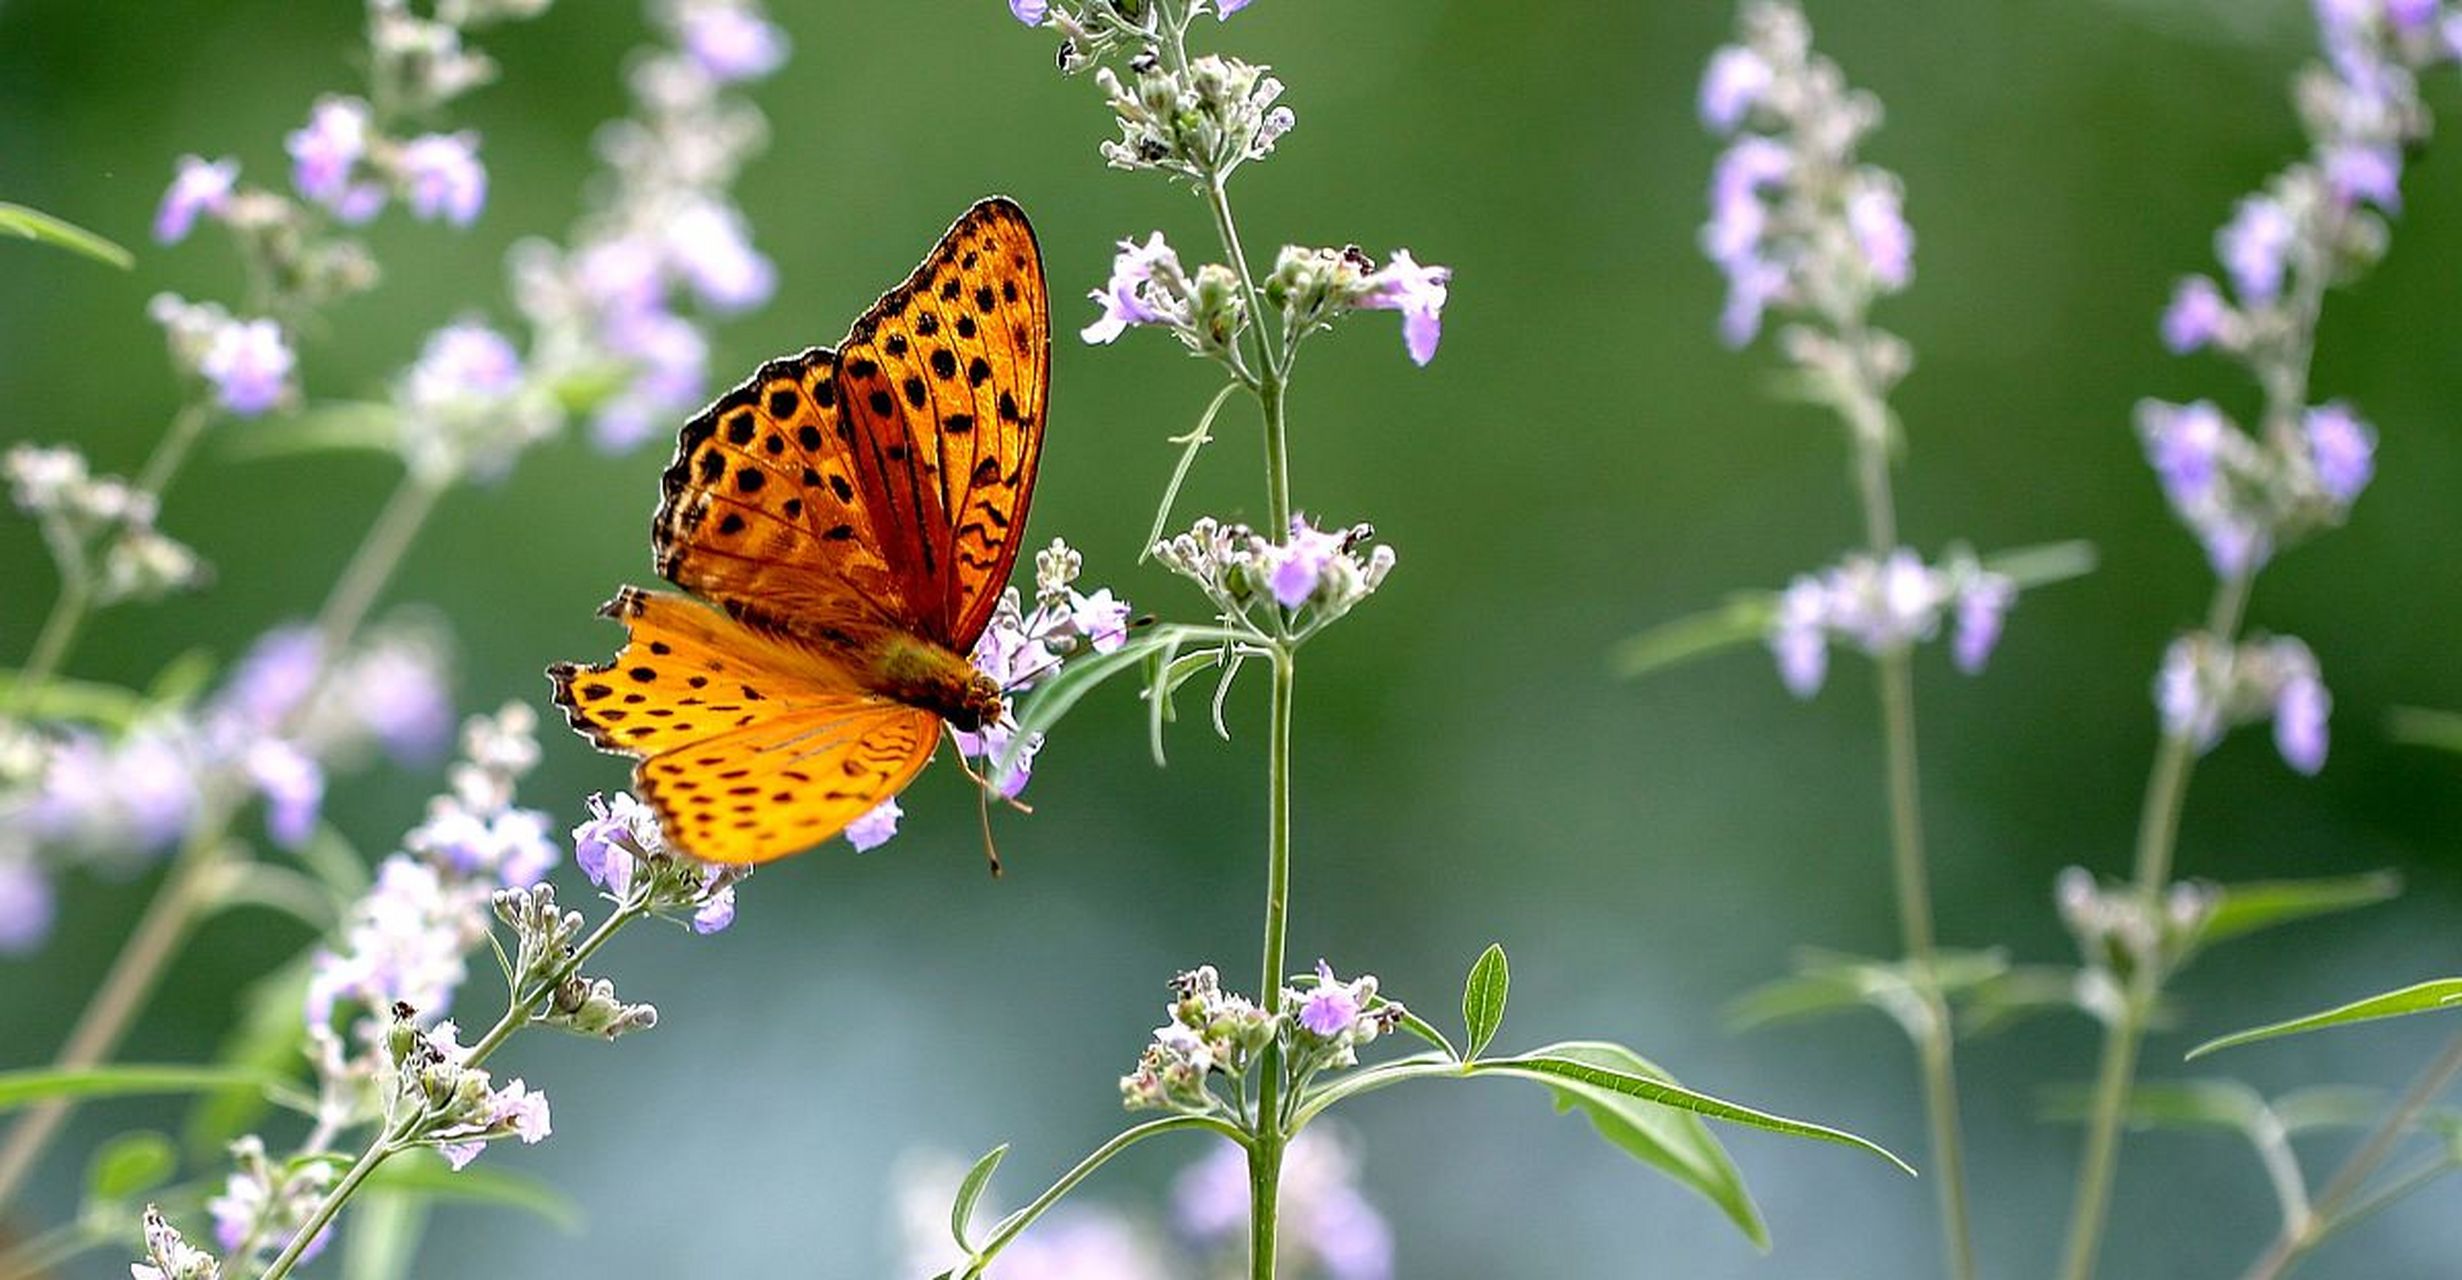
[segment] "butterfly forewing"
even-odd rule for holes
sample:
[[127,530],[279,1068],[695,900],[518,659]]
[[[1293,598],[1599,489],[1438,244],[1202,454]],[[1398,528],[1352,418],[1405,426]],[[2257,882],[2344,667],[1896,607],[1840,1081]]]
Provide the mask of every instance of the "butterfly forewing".
[[1022,523],[1038,464],[1047,403],[1049,340],[1046,290],[1038,248],[1021,210],[1004,199],[982,201],[958,221],[907,281],[883,296],[850,331],[839,365],[840,410],[854,431],[851,465],[881,548],[905,587],[918,633],[962,654],[970,649],[990,616],[1022,545]]
[[653,524],[654,555],[661,575],[740,616],[791,621],[812,634],[834,631],[858,636],[910,624],[905,588],[877,548],[870,517],[856,488],[848,443],[852,431],[838,409],[834,351],[816,349],[770,363],[686,424],[662,484],[662,501]]

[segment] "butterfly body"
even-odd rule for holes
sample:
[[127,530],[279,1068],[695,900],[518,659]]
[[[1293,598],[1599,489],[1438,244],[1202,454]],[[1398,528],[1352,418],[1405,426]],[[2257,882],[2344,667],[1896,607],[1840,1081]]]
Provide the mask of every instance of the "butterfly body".
[[975,733],[1006,714],[1001,688],[968,660],[997,605],[1018,552],[1040,451],[1049,369],[1048,315],[1040,258],[1022,211],[996,197],[969,209],[909,278],[874,302],[841,344],[771,361],[684,426],[652,526],[656,569],[691,595],[625,589],[602,611],[628,627],[628,645],[609,663],[551,667],[557,701],[577,730],[603,749],[636,757],[635,787],[658,813],[671,846],[714,862],[763,862],[823,841],[906,786],[931,756],[943,727]]

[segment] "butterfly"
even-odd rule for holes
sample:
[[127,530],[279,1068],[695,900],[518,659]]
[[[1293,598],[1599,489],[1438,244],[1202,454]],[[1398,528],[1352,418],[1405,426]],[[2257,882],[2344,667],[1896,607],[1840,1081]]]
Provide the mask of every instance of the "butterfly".
[[670,847],[713,863],[759,863],[813,847],[906,787],[934,753],[943,726],[971,734],[1003,718],[1003,689],[968,660],[998,606],[1020,548],[1042,444],[1050,365],[1047,293],[1038,246],[1022,209],[998,196],[970,207],[908,278],[865,310],[840,345],[773,360],[683,426],[652,528],[656,572],[690,595],[625,587],[600,611],[628,628],[627,643],[609,663],[550,667],[555,699],[575,729],[603,750],[635,757],[634,788],[657,814]]

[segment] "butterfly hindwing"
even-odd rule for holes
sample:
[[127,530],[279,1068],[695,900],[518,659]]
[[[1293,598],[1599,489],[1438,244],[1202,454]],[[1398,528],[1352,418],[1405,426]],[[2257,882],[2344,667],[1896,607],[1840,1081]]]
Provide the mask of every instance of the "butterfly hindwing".
[[902,791],[928,761],[938,742],[940,721],[930,713],[867,695],[834,694],[801,702],[780,716],[645,760],[635,770],[636,788],[658,814],[669,839],[694,857],[721,863],[761,863],[804,849],[840,833],[849,823]]
[[595,666],[560,665],[550,670],[557,701],[574,727],[604,749],[645,758],[635,771],[637,788],[659,813],[669,838],[692,856],[720,862],[761,862],[820,843],[907,784],[937,744],[937,718],[863,690],[834,656],[743,624],[683,597],[625,589],[603,611],[628,626],[628,641],[613,661]]
[[1022,211],[1004,198],[980,202],[955,224],[907,281],[883,296],[849,332],[838,366],[839,411],[852,428],[851,462],[859,497],[921,634],[961,654],[970,650],[989,618],[1016,559],[1039,458],[1046,410],[1050,355],[1046,288],[1038,249]]

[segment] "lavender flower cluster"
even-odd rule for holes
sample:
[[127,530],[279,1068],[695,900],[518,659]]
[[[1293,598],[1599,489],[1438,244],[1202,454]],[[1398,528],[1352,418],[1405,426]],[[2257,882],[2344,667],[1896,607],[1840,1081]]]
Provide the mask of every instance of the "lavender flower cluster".
[[284,848],[302,846],[316,830],[328,772],[379,748],[398,763],[431,762],[445,744],[452,725],[443,642],[424,625],[407,621],[374,633],[330,663],[314,630],[293,625],[266,634],[232,669],[222,686],[193,704],[150,707],[118,732],[69,723],[14,729],[0,771],[0,952],[29,952],[46,939],[56,906],[47,866],[87,863],[123,870],[158,854],[192,827],[206,806],[250,791],[264,801],[267,837]]
[[1278,1044],[1282,1051],[1274,1060],[1296,1087],[1320,1071],[1356,1066],[1356,1050],[1394,1028],[1406,1014],[1402,1005],[1379,997],[1377,980],[1369,974],[1344,983],[1321,960],[1308,987],[1284,990],[1283,1013],[1270,1013],[1250,999],[1222,990],[1216,970],[1208,964],[1174,978],[1168,1020],[1154,1031],[1134,1070],[1119,1080],[1124,1105],[1131,1110],[1166,1110],[1192,1114],[1243,1115],[1252,1070],[1265,1060],[1265,1050]]
[[1209,517],[1197,520],[1188,532],[1157,543],[1151,550],[1156,561],[1198,586],[1225,621],[1237,620],[1262,634],[1304,637],[1342,616],[1381,587],[1397,561],[1391,546],[1372,543],[1374,528],[1364,523],[1337,530],[1318,529],[1304,514],[1294,514],[1287,536],[1277,542],[1239,524],[1222,524]]
[[[1407,250],[1397,250],[1382,268],[1355,244],[1338,249],[1284,246],[1262,288],[1264,300],[1277,310],[1286,346],[1355,310],[1390,310],[1403,315],[1406,350],[1414,362],[1424,366],[1433,359],[1441,337],[1441,314],[1448,298],[1450,269],[1419,264]],[[1159,230],[1142,242],[1121,240],[1107,285],[1088,294],[1101,311],[1080,333],[1088,343],[1108,344],[1132,327],[1154,326],[1172,334],[1193,351],[1239,366],[1239,340],[1249,321],[1248,301],[1236,270],[1210,262],[1189,273]]]
[[[1836,64],[1811,52],[1811,31],[1800,10],[1782,0],[1762,0],[1744,11],[1741,42],[1720,49],[1709,64],[1700,92],[1700,117],[1713,131],[1735,139],[1715,165],[1701,247],[1727,277],[1728,293],[1719,331],[1733,347],[1750,343],[1771,308],[1823,318],[1833,325],[1862,315],[1874,297],[1900,292],[1912,281],[1914,238],[1903,216],[1901,187],[1894,174],[1858,161],[1857,146],[1880,122],[1881,106],[1871,95],[1849,88]],[[1852,357],[1903,364],[1891,345],[1877,345]]]
[[1980,672],[2000,637],[2005,617],[2017,598],[2017,586],[2010,577],[1984,568],[1971,554],[1957,553],[1938,566],[1925,564],[1914,552],[1901,548],[1883,560],[1857,554],[1816,575],[1800,575],[1778,596],[1775,617],[1767,638],[1785,686],[1798,697],[1812,697],[1825,681],[1830,644],[1847,643],[1873,657],[1938,635],[1944,615],[1952,619],[1952,657],[1958,669],[1970,675]]
[[[2316,13],[2325,59],[2301,72],[2295,93],[2311,151],[2240,202],[2214,241],[2224,280],[2200,274],[2180,280],[2160,323],[2162,341],[2175,355],[2212,351],[2241,366],[2264,393],[2266,410],[2251,430],[2213,403],[2146,400],[2138,408],[2138,431],[2169,506],[2200,543],[2218,580],[2243,585],[2284,548],[2344,522],[2374,476],[2377,432],[2343,401],[2310,402],[2308,373],[2324,292],[2361,274],[2383,256],[2390,234],[2387,219],[2400,212],[2404,152],[2425,138],[2431,123],[2417,83],[2421,71],[2462,61],[2462,19],[2432,0],[2318,0]],[[2326,760],[2330,701],[2313,652],[2290,636],[2240,643],[2228,635],[2196,630],[2172,642],[2154,685],[2164,731],[2205,751],[2234,726],[2271,718],[2281,756],[2296,770],[2315,774]]]

